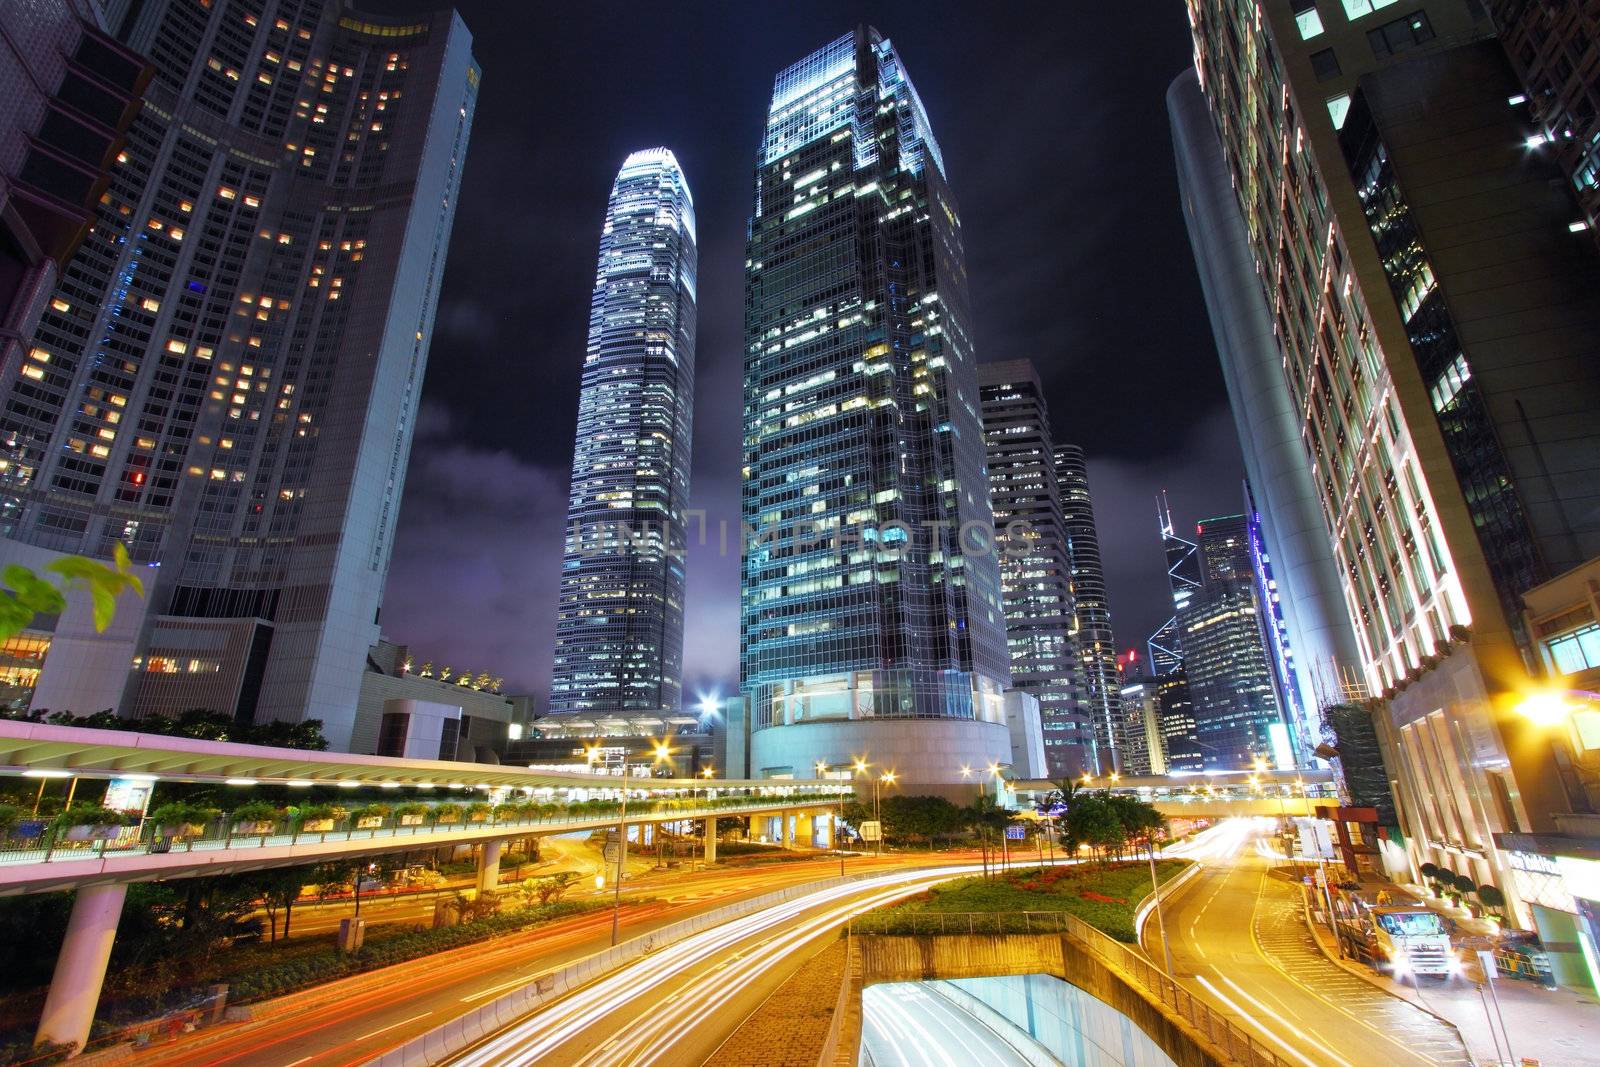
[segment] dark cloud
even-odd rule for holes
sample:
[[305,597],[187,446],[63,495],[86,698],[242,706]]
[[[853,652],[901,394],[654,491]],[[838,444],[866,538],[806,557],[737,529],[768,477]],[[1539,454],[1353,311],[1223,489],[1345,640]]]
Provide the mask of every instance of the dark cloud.
[[[1216,429],[1223,392],[1178,207],[1163,92],[1191,55],[1182,5],[1164,0],[1095,5],[939,3],[679,4],[520,4],[459,0],[484,74],[426,383],[430,412],[449,413],[448,427],[418,436],[384,616],[387,631],[424,649],[462,649],[492,670],[542,686],[548,670],[563,508],[599,225],[616,168],[631,149],[665,143],[681,158],[696,200],[701,248],[693,505],[737,527],[744,241],[755,155],[775,72],[863,21],[894,40],[929,111],[962,212],[980,359],[1033,358],[1047,383],[1057,436],[1088,448],[1107,548],[1120,642],[1139,641],[1164,602],[1150,491],[1165,483],[1186,515],[1235,508],[1238,449]],[[714,543],[690,552],[685,690],[737,684],[737,556],[718,554]],[[468,486],[524,492],[530,499],[494,509],[469,500]],[[396,7],[430,10],[438,0],[397,0]]]

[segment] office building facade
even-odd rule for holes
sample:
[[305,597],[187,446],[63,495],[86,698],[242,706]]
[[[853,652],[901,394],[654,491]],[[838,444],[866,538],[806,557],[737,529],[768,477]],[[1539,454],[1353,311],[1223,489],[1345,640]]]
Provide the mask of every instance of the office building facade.
[[1243,514],[1204,519],[1196,525],[1196,555],[1202,584],[1177,616],[1184,656],[1183,665],[1195,727],[1193,736],[1208,770],[1237,770],[1251,767],[1259,757],[1293,766],[1258,603],[1248,521]]
[[1116,734],[1113,724],[1119,709],[1117,655],[1090,487],[1085,453],[1080,446],[1068,443],[1056,445],[1054,452],[1060,507],[1065,527],[1077,630],[1077,643],[1088,713],[1094,733],[1098,769],[1103,772],[1117,771]]
[[1090,704],[1079,647],[1073,588],[1048,412],[1037,372],[1030,360],[979,363],[978,375],[994,522],[1008,549],[999,556],[1012,684],[1039,701],[1046,769],[1050,778],[1074,777],[1098,766],[1096,740],[1089,716]]
[[[629,154],[617,175],[607,208],[592,299],[574,450],[550,700],[551,716],[593,720],[595,732],[628,731],[630,716],[650,720],[680,712],[686,536],[694,385],[697,249],[693,199],[677,158],[663,147]],[[583,729],[575,720],[566,729]]]
[[1164,490],[1158,499],[1157,516],[1174,612],[1147,640],[1150,667],[1159,675],[1182,669],[1183,661],[1182,638],[1178,617],[1190,603],[1201,584],[1197,544],[1176,533]]
[[741,657],[742,689],[750,701],[752,770],[756,775],[810,775],[817,762],[840,767],[858,756],[913,783],[956,783],[960,766],[1010,761],[1003,695],[1008,679],[1005,619],[992,527],[959,213],[925,109],[890,42],[861,27],[778,74],[757,164],[747,251],[743,519],[750,532],[744,551]]
[[[1271,308],[1289,386],[1369,692],[1384,697],[1372,705],[1413,864],[1428,860],[1502,887],[1512,882],[1495,834],[1518,828],[1542,829],[1571,804],[1536,726],[1513,711],[1532,682],[1523,655],[1524,622],[1509,606],[1543,570],[1594,554],[1588,508],[1562,507],[1593,446],[1592,355],[1594,287],[1573,258],[1589,241],[1569,226],[1578,212],[1555,165],[1519,129],[1516,81],[1487,64],[1493,43],[1459,45],[1492,32],[1482,8],[1440,2],[1401,12],[1365,4],[1262,8],[1258,18],[1210,0],[1189,4],[1202,86],[1247,227],[1260,287]],[[1526,922],[1527,906],[1510,891],[1512,913]]]

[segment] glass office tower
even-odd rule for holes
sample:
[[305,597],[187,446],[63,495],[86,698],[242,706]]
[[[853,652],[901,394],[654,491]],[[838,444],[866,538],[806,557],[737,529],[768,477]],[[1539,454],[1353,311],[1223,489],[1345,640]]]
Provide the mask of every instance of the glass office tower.
[[818,761],[837,768],[858,756],[908,782],[957,783],[961,766],[1010,761],[1002,694],[1009,674],[967,299],[961,220],[926,113],[892,45],[872,29],[861,27],[778,74],[757,166],[747,256],[743,514],[748,527],[743,576],[742,685],[751,705],[753,773],[811,776]]
[[[94,207],[92,225],[0,386],[0,561],[38,566],[62,551],[109,558],[120,541],[155,583],[101,635],[68,612],[37,640],[48,645],[32,706],[88,713],[111,707],[134,717],[205,708],[256,721],[322,719],[332,748],[371,747],[352,733],[367,651],[379,636],[377,624],[479,80],[468,30],[452,11],[392,18],[335,5],[267,1],[247,5],[154,1],[110,6],[116,41],[151,60],[155,72]],[[58,191],[82,187],[61,168]],[[110,106],[98,120],[110,124],[121,108]]]
[[1120,707],[1117,659],[1108,599],[1084,451],[1076,444],[1059,444],[1054,448],[1054,462],[1066,538],[1077,632],[1076,643],[1086,690],[1086,704],[1096,743],[1098,769],[1103,772],[1121,771],[1116,721]]
[[1087,769],[1097,770],[1096,731],[1091,725],[1088,688],[1078,647],[1078,626],[1074,610],[1073,579],[1056,470],[1053,441],[1043,389],[1032,361],[1026,359],[979,363],[978,374],[995,524],[1004,533],[1015,522],[1019,540],[1006,539],[1009,550],[999,560],[1013,686],[1038,698],[1047,774],[1052,779],[1077,777]]
[[670,150],[654,148],[629,154],[613,184],[602,234],[581,386],[551,690],[550,712],[600,716],[580,731],[613,735],[657,731],[680,710],[683,632],[685,513],[688,501],[695,348],[697,255],[693,201],[681,168]]

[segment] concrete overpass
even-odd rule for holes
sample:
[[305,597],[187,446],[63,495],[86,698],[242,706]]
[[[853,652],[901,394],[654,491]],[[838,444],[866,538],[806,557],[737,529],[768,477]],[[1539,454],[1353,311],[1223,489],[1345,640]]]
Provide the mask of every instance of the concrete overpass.
[[[74,889],[77,893],[41,1022],[40,1039],[82,1044],[89,1031],[129,883],[221,874],[458,844],[480,844],[478,888],[497,885],[499,858],[505,840],[613,827],[624,819],[618,810],[595,811],[589,802],[627,803],[627,824],[701,821],[707,861],[716,859],[716,818],[754,815],[774,818],[773,835],[790,847],[798,835],[814,844],[829,821],[817,817],[855,794],[851,784],[825,780],[775,781],[641,777],[316,752],[0,720],[0,775],[192,782],[238,787],[243,802],[251,786],[367,788],[388,799],[427,803],[435,790],[469,791],[470,799],[503,802],[499,811],[480,820],[389,816],[298,824],[282,819],[244,834],[226,817],[194,837],[171,841],[146,823],[111,837],[59,843],[51,833],[41,842],[0,842],[0,895]],[[537,802],[537,811],[512,805]]]
[[[1329,767],[1288,770],[1201,772],[1148,776],[1115,776],[1087,777],[1074,780],[1083,788],[1133,795],[1154,805],[1158,811],[1170,818],[1223,818],[1239,816],[1312,816],[1317,806],[1338,805],[1337,776]],[[1030,810],[1045,802],[1051,793],[1059,792],[1061,782],[1046,780],[1022,780],[1006,783],[1020,808]]]

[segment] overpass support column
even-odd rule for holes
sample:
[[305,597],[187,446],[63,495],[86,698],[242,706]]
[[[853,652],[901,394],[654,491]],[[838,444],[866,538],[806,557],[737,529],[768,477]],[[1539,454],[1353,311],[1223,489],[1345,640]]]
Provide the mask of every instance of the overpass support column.
[[709,864],[717,862],[717,829],[718,821],[716,816],[710,816],[703,819],[704,835],[704,863]]
[[499,840],[484,841],[481,846],[478,864],[476,887],[478,895],[497,892],[499,880],[499,866],[504,842]]
[[795,837],[802,847],[811,848],[815,847],[815,824],[811,812],[795,812]]
[[794,821],[797,817],[794,812],[784,811],[779,815],[781,826],[781,843],[783,848],[791,850],[794,846]]
[[85,886],[77,892],[42,1014],[36,1041],[77,1045],[80,1052],[88,1039],[127,891],[127,884]]

